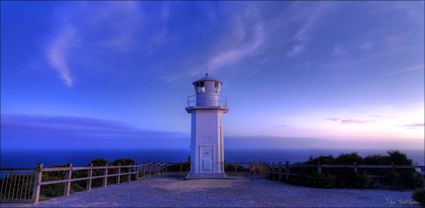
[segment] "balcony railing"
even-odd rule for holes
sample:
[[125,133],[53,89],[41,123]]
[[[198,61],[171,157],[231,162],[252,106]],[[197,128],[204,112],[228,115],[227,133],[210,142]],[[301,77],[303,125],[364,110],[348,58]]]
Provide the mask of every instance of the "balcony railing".
[[[192,95],[187,97],[187,104],[190,108],[191,107],[197,106],[196,95]],[[215,106],[218,106],[223,107],[227,107],[227,97],[223,96],[218,96],[218,105]],[[215,99],[216,98],[212,98],[210,99],[211,101]],[[209,100],[208,99],[207,97],[207,104]]]

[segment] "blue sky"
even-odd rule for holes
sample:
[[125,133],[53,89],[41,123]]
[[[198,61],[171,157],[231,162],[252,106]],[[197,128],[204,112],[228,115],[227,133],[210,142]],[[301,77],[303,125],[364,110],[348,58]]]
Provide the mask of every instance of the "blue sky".
[[189,144],[190,115],[185,112],[186,96],[193,94],[192,81],[198,79],[208,70],[210,75],[224,82],[222,94],[228,97],[230,111],[225,118],[225,133],[228,148],[375,148],[424,148],[424,1],[395,2],[139,2],[1,2],[1,81],[2,149],[31,148],[81,148],[85,147],[114,148],[187,148]]

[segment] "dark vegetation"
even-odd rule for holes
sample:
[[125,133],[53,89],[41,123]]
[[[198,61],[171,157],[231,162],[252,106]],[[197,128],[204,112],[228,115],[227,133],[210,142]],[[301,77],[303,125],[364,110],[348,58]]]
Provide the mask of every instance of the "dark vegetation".
[[226,173],[239,172],[249,172],[249,168],[247,168],[241,165],[236,163],[237,164],[233,163],[225,163],[224,165],[224,169]]
[[[366,169],[358,168],[356,173],[353,168],[322,168],[322,171],[319,175],[317,168],[301,167],[294,167],[290,169],[291,173],[297,173],[300,175],[289,177],[289,183],[294,184],[312,187],[331,188],[377,188],[400,189],[409,189],[409,190],[423,186],[424,181],[423,177],[416,170],[412,169],[382,168],[371,169],[371,168]],[[412,162],[405,154],[398,151],[390,151],[385,155],[372,155],[365,157],[360,157],[357,153],[343,154],[336,157],[330,156],[322,156],[315,158],[311,158],[307,161],[300,164],[313,165],[320,163],[320,164],[351,165],[355,164],[362,165],[412,165]]]
[[422,188],[418,188],[414,190],[412,194],[412,198],[417,202],[419,202],[424,208],[425,206],[425,189],[424,187]]
[[[411,190],[416,189],[413,193],[412,198],[424,205],[425,201],[425,191],[422,187],[424,183],[424,178],[413,169],[381,168],[372,169],[358,168],[355,172],[353,168],[322,168],[320,175],[315,167],[291,167],[290,172],[299,174],[298,175],[289,177],[289,183],[304,186],[326,188],[379,188]],[[385,155],[371,155],[364,157],[360,156],[356,153],[342,154],[336,157],[330,156],[311,157],[308,161],[298,164],[305,165],[327,164],[330,165],[351,165],[355,164],[362,165],[412,165],[412,162],[405,154],[398,151],[390,151]],[[64,193],[65,184],[60,184],[45,185],[41,186],[41,200],[52,197],[63,195]],[[92,166],[121,165],[128,165],[135,164],[135,160],[125,158],[113,161],[112,163],[104,159],[98,159],[91,161]],[[42,181],[61,180],[65,179],[66,175],[66,171],[43,172]],[[190,162],[186,162],[170,164],[167,166],[168,172],[190,171]],[[238,172],[248,172],[250,169],[239,164],[229,163],[225,163],[224,168],[227,173]],[[87,180],[71,182],[71,192],[75,192],[87,190],[88,186]],[[17,187],[13,189],[16,193],[24,192],[26,198],[31,199],[33,179],[29,186]],[[32,173],[26,174],[12,174],[4,178],[0,179],[2,183],[12,177],[25,179],[32,177]],[[81,178],[88,177],[88,170],[77,170],[72,172],[72,178]],[[103,186],[103,178],[92,179],[92,188]],[[112,176],[108,178],[108,185],[113,184],[117,184],[118,176]],[[104,169],[95,169],[92,176],[99,176],[104,175]],[[127,182],[130,176],[120,176],[120,183]],[[108,175],[118,173],[118,169],[108,169]],[[121,168],[121,173],[130,171],[129,168]],[[67,165],[60,164],[50,167],[67,167]],[[131,175],[131,180],[135,180],[135,175]],[[1,198],[7,198],[3,192]]]
[[[60,195],[64,195],[65,184],[61,183],[62,184],[57,184],[45,185],[41,186],[41,199],[58,196]],[[128,165],[135,164],[134,160],[126,158],[122,159],[117,159],[111,163],[104,159],[97,159],[90,162],[95,166],[105,166],[108,164],[113,166],[120,165]],[[51,172],[44,172],[43,174],[42,181],[61,180],[65,179],[66,175],[66,171],[55,171]],[[81,181],[76,181],[71,183],[71,192],[77,192],[87,190],[88,186],[88,181],[85,180]],[[88,170],[80,170],[78,171],[72,171],[72,178],[81,178],[88,177]],[[92,188],[101,187],[103,184],[103,178],[92,179]],[[117,184],[118,177],[117,176],[113,177],[108,177],[108,185],[113,184]],[[104,175],[105,170],[102,169],[98,170],[93,170],[93,176],[97,176]],[[120,183],[127,182],[129,176],[120,176]],[[107,174],[113,174],[118,173],[118,169],[109,169]],[[129,168],[122,168],[120,173],[129,172]],[[67,167],[67,165],[59,164],[50,167]],[[132,179],[133,181],[135,176],[134,175]]]

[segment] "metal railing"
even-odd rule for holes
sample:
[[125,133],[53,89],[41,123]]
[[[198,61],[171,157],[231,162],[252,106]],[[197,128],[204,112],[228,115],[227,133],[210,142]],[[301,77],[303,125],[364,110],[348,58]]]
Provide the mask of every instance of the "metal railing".
[[[197,106],[196,95],[190,95],[192,96],[187,96],[187,106],[192,107]],[[218,96],[218,106],[223,107],[227,107],[227,97],[223,96]],[[208,99],[207,97],[207,101],[214,100],[212,99],[208,100]]]
[[34,183],[35,169],[25,168],[15,168],[5,169],[1,168],[0,171],[0,202],[32,202],[32,188]]

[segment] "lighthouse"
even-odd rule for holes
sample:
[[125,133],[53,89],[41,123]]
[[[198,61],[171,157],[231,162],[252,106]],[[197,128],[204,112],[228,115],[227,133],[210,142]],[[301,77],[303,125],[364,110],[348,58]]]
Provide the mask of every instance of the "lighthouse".
[[223,84],[221,81],[212,78],[206,73],[204,77],[192,83],[195,89],[195,95],[189,96],[187,101],[188,105],[185,110],[191,114],[191,166],[190,171],[186,178],[227,178],[224,171],[223,120],[224,113],[228,113],[227,99],[220,95],[220,90]]

